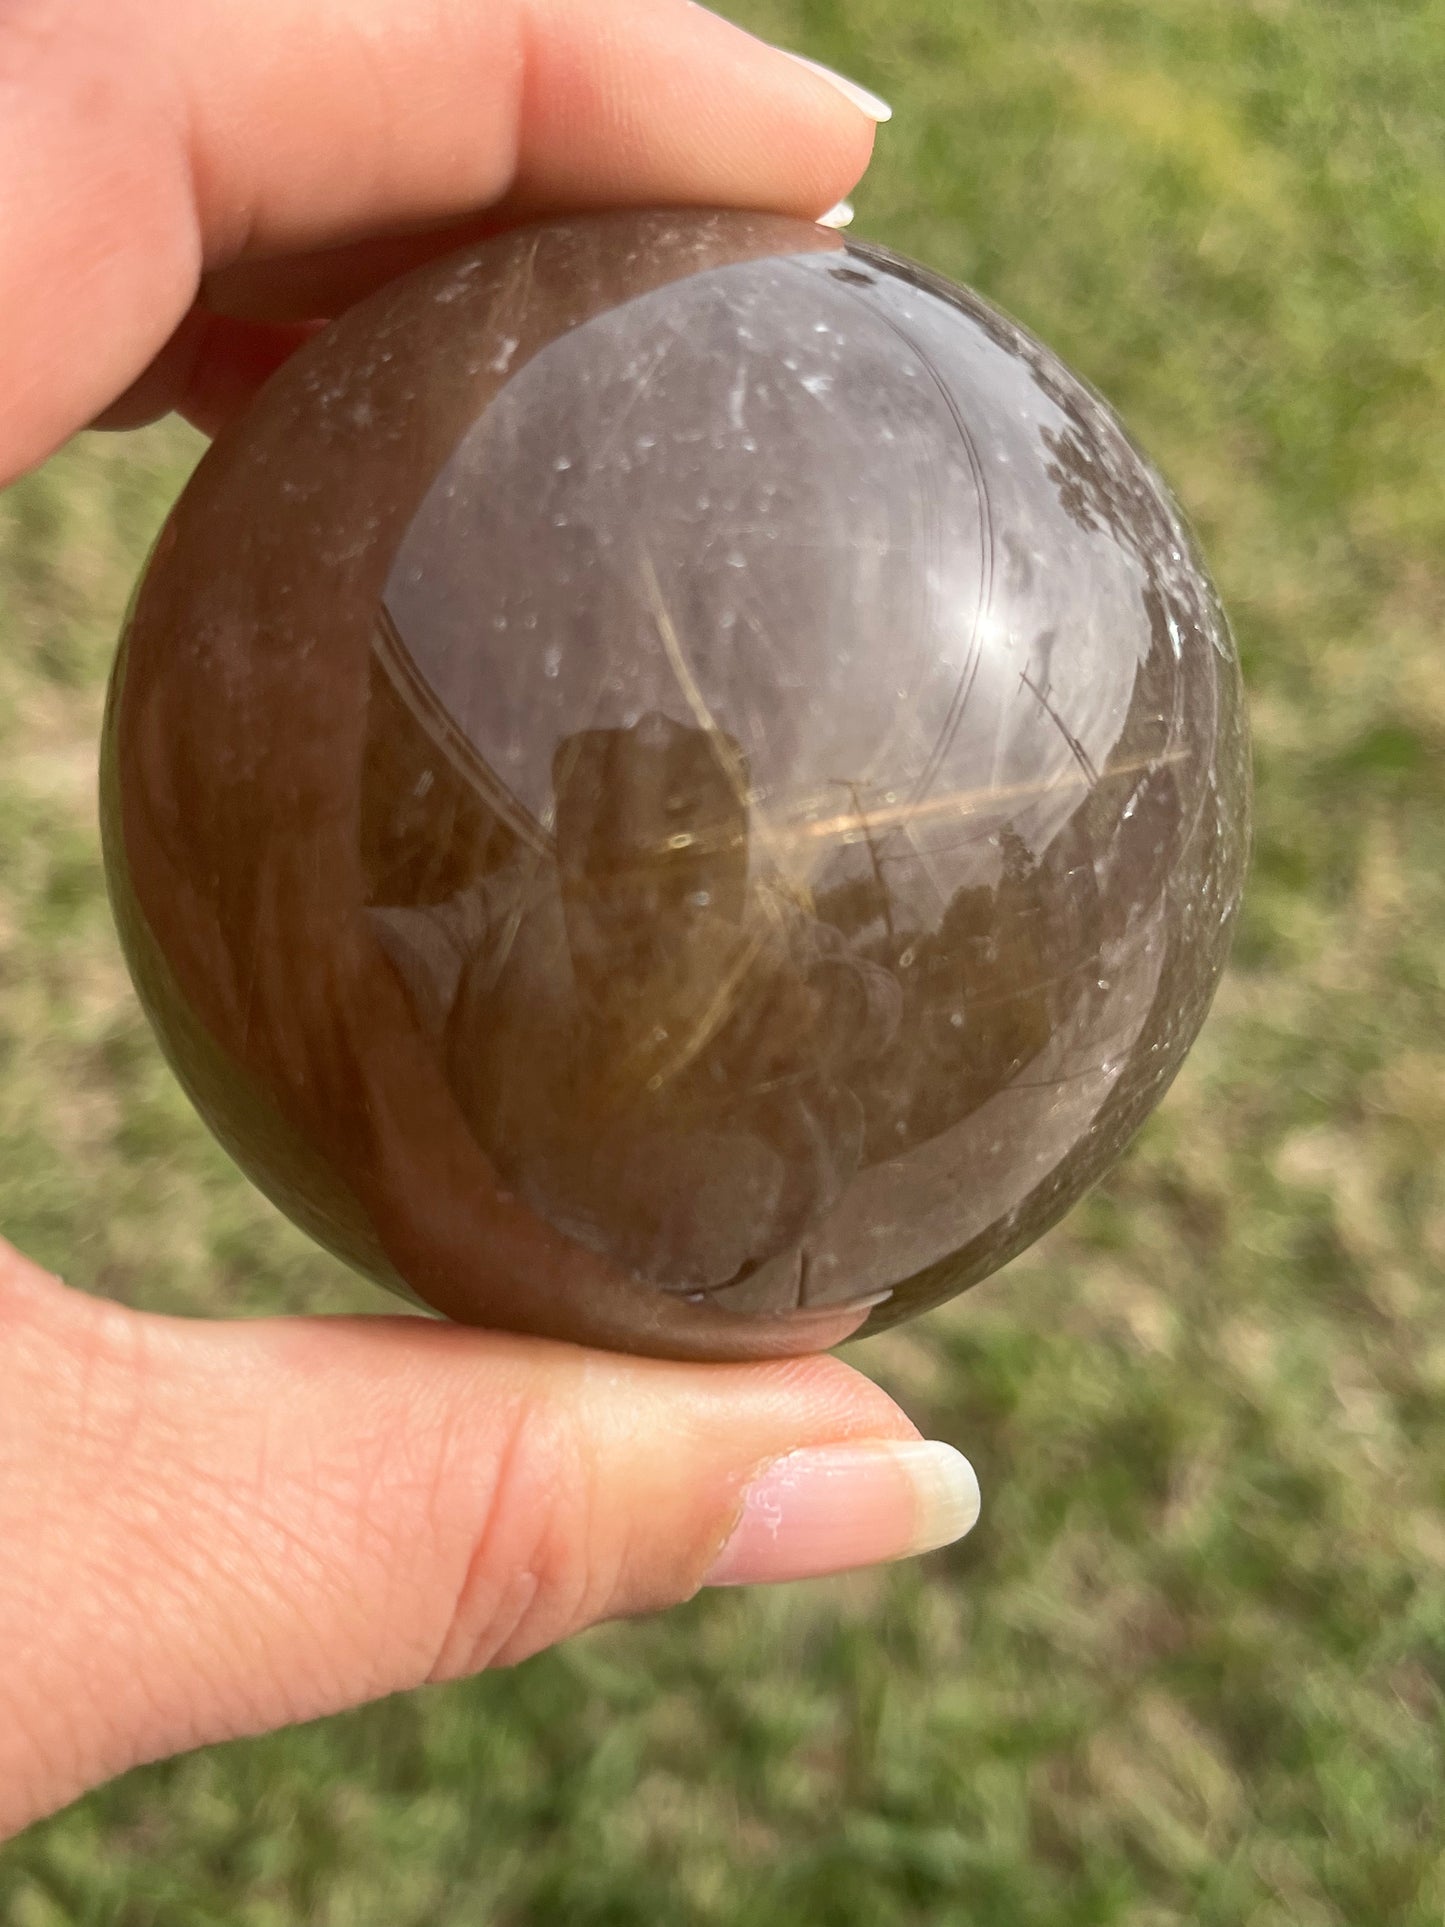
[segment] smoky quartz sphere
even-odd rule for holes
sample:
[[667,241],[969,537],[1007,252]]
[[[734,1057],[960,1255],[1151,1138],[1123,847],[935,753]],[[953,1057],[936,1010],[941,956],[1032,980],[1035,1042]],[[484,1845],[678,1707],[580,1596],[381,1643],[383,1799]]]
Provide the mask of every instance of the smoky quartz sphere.
[[575,218],[484,242],[383,289],[314,340],[210,451],[165,527],[132,609],[113,679],[103,763],[103,821],[113,902],[139,992],[182,1083],[236,1160],[298,1223],[367,1274],[458,1320],[663,1355],[732,1358],[816,1350],[936,1304],[997,1268],[1049,1226],[1114,1159],[1166,1087],[1198,1028],[1222,966],[1245,865],[1248,778],[1238,668],[1226,624],[1177,509],[1106,406],[1038,342],[975,296],[894,255],[805,223],[733,212]]

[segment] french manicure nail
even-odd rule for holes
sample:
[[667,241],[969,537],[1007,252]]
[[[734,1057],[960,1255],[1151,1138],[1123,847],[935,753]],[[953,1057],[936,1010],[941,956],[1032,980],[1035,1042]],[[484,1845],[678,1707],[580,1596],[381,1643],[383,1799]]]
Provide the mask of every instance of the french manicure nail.
[[851,225],[855,217],[855,210],[851,202],[842,200],[826,213],[819,217],[816,225],[832,229],[844,229]]
[[816,1577],[912,1556],[947,1545],[965,1536],[977,1520],[981,1503],[977,1479],[967,1459],[943,1442],[866,1440],[795,1452],[765,1467],[746,1491],[741,1514],[705,1583],[711,1586],[738,1586]]
[[806,56],[789,51],[790,57],[828,82],[869,118],[880,124],[890,121],[894,115],[891,106],[876,95],[850,79]]

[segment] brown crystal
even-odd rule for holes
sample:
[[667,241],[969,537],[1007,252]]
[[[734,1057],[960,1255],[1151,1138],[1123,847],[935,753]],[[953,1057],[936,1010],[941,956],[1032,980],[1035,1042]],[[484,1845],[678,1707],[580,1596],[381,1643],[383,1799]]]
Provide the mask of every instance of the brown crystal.
[[1121,1150],[1182,1061],[1221,971],[1245,862],[1248,784],[1238,673],[1227,629],[1176,508],[1105,406],[1036,342],[975,297],[882,250],[768,216],[660,213],[561,221],[478,246],[383,290],[297,356],[204,460],[158,543],[122,641],[107,720],[102,812],[113,900],[139,990],[179,1076],[237,1161],[303,1226],[370,1275],[458,1319],[679,1356],[755,1356],[811,1349],[932,1305],[996,1268],[1052,1223]]

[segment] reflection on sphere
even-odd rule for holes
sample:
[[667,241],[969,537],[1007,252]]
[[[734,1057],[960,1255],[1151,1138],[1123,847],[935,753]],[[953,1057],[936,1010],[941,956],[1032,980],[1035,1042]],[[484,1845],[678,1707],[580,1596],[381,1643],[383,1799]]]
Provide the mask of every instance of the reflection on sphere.
[[1178,1068],[1221,971],[1244,862],[1248,786],[1236,664],[1225,624],[1176,509],[1105,407],[1040,346],[973,297],[892,256],[807,225],[745,215],[630,215],[564,222],[471,250],[381,293],[297,359],[203,466],[161,543],[128,631],[108,725],[107,852],[122,930],[150,1013],[200,1108],[271,1195],[351,1261],[456,1316],[670,1353],[724,1356],[807,1348],[921,1309],[994,1269],[1051,1223],[1118,1153]]

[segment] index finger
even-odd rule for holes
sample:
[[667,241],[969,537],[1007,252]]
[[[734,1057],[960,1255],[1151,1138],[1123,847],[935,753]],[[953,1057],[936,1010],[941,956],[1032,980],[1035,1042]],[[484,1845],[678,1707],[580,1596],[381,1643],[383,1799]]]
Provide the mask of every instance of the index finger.
[[544,207],[662,203],[725,204],[815,215],[843,196],[861,174],[871,150],[872,120],[815,72],[683,0],[198,0],[27,0],[0,13],[0,359],[9,377],[0,399],[0,481],[41,459],[134,382],[185,318],[204,275],[240,262],[340,246],[368,235],[443,224],[484,207],[512,219]]

